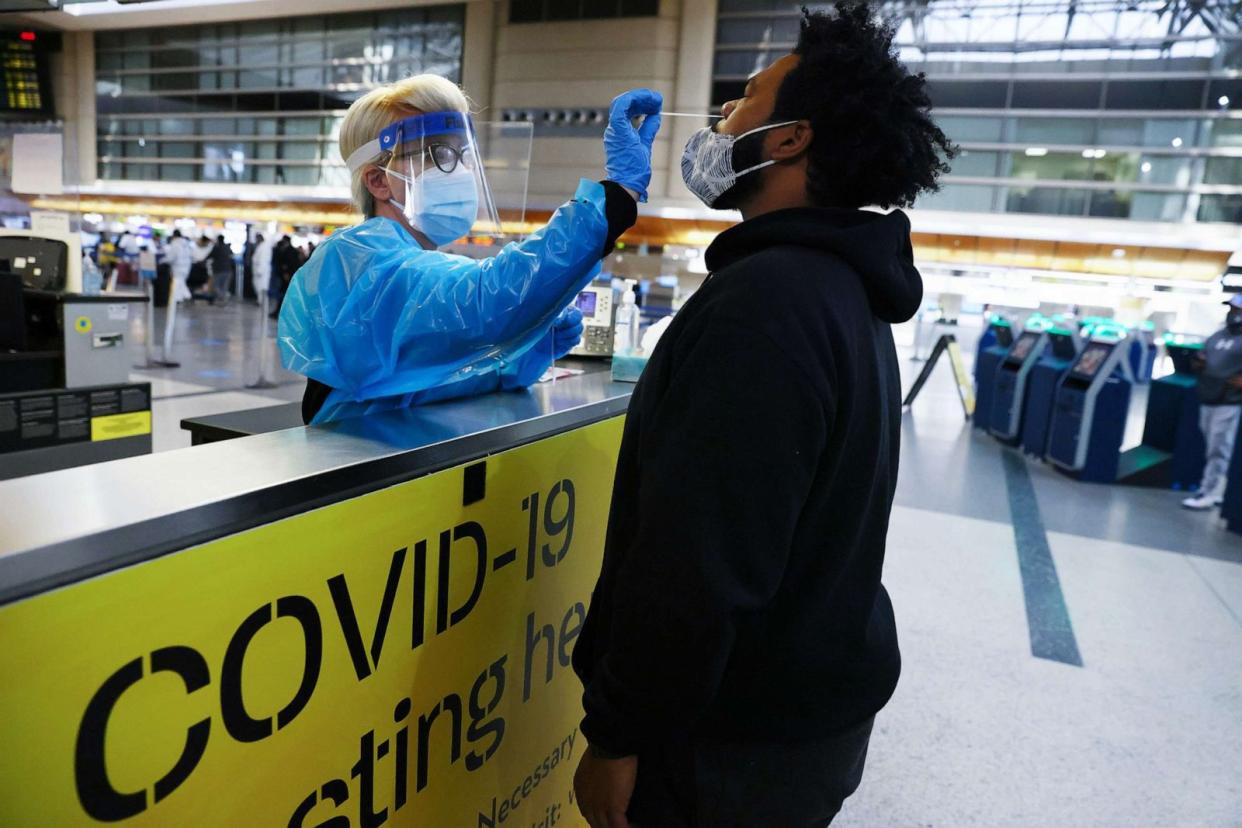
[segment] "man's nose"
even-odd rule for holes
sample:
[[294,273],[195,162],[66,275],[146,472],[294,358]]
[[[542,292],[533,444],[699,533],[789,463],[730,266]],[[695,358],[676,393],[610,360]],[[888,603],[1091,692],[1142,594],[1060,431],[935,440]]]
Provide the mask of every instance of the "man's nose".
[[723,104],[721,108],[721,114],[722,118],[727,119],[736,108],[737,104],[737,100],[732,100]]

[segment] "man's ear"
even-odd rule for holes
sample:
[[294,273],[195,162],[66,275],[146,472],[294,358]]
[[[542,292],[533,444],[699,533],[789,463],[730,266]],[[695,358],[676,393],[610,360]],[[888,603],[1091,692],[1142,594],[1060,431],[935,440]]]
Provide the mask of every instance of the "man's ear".
[[773,160],[779,162],[795,160],[807,151],[814,137],[813,130],[808,121],[802,120],[782,129],[774,130],[779,141],[772,149],[769,157]]
[[393,194],[388,177],[382,167],[371,165],[364,171],[363,178],[365,185],[377,203],[386,203],[393,198]]

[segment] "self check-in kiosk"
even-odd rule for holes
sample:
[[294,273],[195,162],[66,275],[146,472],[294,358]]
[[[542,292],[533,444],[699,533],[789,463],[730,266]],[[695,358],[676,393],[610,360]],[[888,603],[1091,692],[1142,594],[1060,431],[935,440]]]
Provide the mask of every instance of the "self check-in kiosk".
[[1058,386],[1078,355],[1079,340],[1070,328],[1054,327],[1047,331],[1048,343],[1038,361],[1031,371],[1026,392],[1025,411],[1022,422],[1020,445],[1025,454],[1043,459],[1047,449],[1049,428]]
[[1045,330],[1027,328],[1016,338],[998,367],[994,384],[989,432],[1001,440],[1007,442],[1016,442],[1020,436],[1026,395],[1031,372],[1046,347],[1048,340]]
[[1097,482],[1114,482],[1117,478],[1118,465],[1131,393],[1131,384],[1119,367],[1128,354],[1129,343],[1124,338],[1096,337],[1087,342],[1057,387],[1050,428],[1047,458],[1054,466],[1083,480]]
[[973,423],[977,428],[988,429],[991,422],[992,403],[997,370],[1014,341],[1014,332],[1009,320],[1001,316],[994,316],[984,330],[977,347],[974,373],[976,402]]
[[1129,484],[1184,490],[1193,489],[1199,482],[1205,459],[1205,444],[1199,426],[1199,402],[1197,385],[1196,360],[1202,349],[1202,338],[1169,333],[1162,340],[1174,368],[1173,373],[1152,380],[1149,389],[1141,444],[1126,451],[1122,456],[1119,481]]

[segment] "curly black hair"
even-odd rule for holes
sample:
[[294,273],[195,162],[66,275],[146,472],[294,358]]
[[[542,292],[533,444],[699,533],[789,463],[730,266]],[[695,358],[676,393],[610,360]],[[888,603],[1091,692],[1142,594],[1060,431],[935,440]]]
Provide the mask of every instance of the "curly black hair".
[[772,121],[809,120],[815,136],[809,149],[807,192],[816,205],[844,208],[909,206],[921,192],[939,190],[938,177],[949,170],[948,163],[958,151],[929,115],[931,104],[923,73],[911,74],[899,59],[893,44],[894,28],[873,16],[863,0],[842,0],[835,4],[835,14],[803,10],[800,35],[794,51],[801,61],[786,75],[778,91]]

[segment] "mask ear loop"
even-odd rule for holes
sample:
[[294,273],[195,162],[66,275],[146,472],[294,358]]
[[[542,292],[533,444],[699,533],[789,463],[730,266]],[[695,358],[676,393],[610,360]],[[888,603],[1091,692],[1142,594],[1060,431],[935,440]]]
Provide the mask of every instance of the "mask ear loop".
[[[733,142],[735,144],[743,138],[756,133],[776,128],[797,124],[798,120],[792,120],[773,124],[763,125],[748,131],[736,137]],[[747,174],[777,164],[776,160],[770,159],[735,173],[735,180]]]
[[396,132],[394,145],[392,149],[387,152],[389,156],[382,167],[386,176],[391,175],[405,183],[405,203],[403,204],[390,197],[389,202],[392,206],[402,213],[407,222],[411,222],[410,210],[412,209],[410,205],[412,194],[413,177],[393,169],[389,166],[400,157],[396,149],[404,146],[404,140],[403,130],[399,128]]

